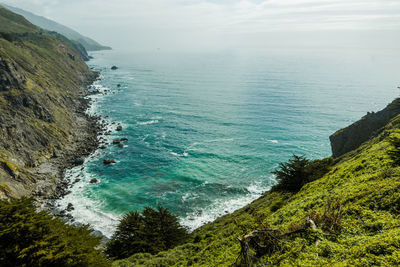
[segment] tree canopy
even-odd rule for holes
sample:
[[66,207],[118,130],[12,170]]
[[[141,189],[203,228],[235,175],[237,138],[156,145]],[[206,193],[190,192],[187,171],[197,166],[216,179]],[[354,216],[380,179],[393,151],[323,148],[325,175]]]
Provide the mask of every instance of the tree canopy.
[[168,209],[159,206],[157,209],[146,207],[141,214],[137,211],[133,211],[127,214],[121,219],[116,231],[111,240],[108,242],[106,252],[110,257],[119,259],[128,257],[136,253],[145,252],[155,254],[161,251],[170,249],[182,243],[187,238],[187,229],[181,226],[177,217],[169,212]]
[[53,218],[48,212],[42,211],[36,211],[33,199],[27,198],[23,198],[20,200],[0,201],[0,261],[2,266],[109,266],[109,263],[102,252],[96,248],[100,243],[100,238],[92,235],[90,229],[86,226],[77,227],[67,224],[58,218]]

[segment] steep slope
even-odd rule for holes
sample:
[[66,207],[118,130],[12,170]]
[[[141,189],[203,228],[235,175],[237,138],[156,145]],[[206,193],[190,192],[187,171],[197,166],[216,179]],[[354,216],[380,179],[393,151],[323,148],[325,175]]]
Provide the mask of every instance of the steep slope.
[[370,139],[378,134],[382,131],[384,126],[392,119],[400,113],[400,99],[396,99],[382,110],[378,112],[367,113],[363,118],[347,127],[336,132],[330,136],[332,151],[334,157],[338,157],[344,154],[357,148],[364,142]]
[[82,35],[74,30],[67,27],[56,22],[41,16],[39,16],[27,11],[4,4],[2,5],[12,11],[25,17],[29,21],[33,24],[41,28],[45,29],[49,31],[54,31],[59,33],[63,35],[69,39],[77,42],[81,44],[87,51],[110,50],[111,48],[107,46],[102,45],[92,39]]
[[[400,167],[394,165],[387,152],[393,149],[390,139],[395,136],[400,137],[400,116],[396,116],[382,128],[381,132],[355,150],[344,155],[334,163],[330,171],[321,178],[306,185],[297,193],[278,191],[268,192],[262,197],[238,211],[220,218],[194,231],[189,242],[173,249],[153,256],[149,254],[136,254],[127,259],[114,262],[114,266],[231,266],[235,264],[246,266],[251,263],[255,266],[400,266]],[[251,242],[241,244],[238,238]],[[315,223],[315,230],[309,218]]]
[[47,33],[45,34],[51,35],[55,37],[60,40],[69,45],[77,51],[84,61],[89,61],[90,58],[84,46],[78,42],[76,41],[71,40],[60,34],[54,31],[49,31],[41,29],[42,33]]
[[[79,97],[87,92],[82,88],[93,81],[97,75],[90,70],[76,51],[67,44],[54,37],[43,33],[24,18],[0,6],[0,159],[0,198],[11,197],[18,197],[35,193],[51,195],[55,191],[56,185],[62,171],[63,162],[82,149],[82,145],[72,142],[77,139],[88,138],[86,128],[95,129],[82,113],[86,103]],[[93,143],[92,138],[80,142]],[[54,166],[49,163],[58,161]]]

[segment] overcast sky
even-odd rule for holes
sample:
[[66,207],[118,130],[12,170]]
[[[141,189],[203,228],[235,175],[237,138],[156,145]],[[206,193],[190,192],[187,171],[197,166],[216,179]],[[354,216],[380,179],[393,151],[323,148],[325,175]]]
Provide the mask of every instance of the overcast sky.
[[395,48],[400,47],[400,0],[1,0],[8,4],[57,21],[101,42],[117,48],[162,48],[181,47],[204,48],[256,47],[274,46],[278,47],[287,46],[367,46],[378,47],[382,46]]

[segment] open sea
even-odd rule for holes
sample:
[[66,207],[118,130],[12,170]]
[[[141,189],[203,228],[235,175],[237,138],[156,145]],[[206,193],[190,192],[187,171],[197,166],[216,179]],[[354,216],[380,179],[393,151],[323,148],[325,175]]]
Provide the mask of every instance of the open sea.
[[[230,52],[208,53],[169,53],[157,50],[151,53],[127,53],[116,51],[101,51],[92,53],[93,59],[88,62],[89,66],[101,72],[102,79],[94,83],[94,87],[104,93],[91,96],[93,103],[87,113],[102,116],[112,131],[111,136],[98,136],[106,139],[108,143],[117,138],[127,138],[123,148],[110,144],[104,150],[100,149],[88,158],[83,165],[67,171],[66,176],[73,181],[77,178],[82,179],[71,188],[72,193],[57,202],[63,207],[72,202],[75,208],[71,213],[79,223],[88,223],[107,236],[111,235],[119,217],[128,211],[163,205],[180,217],[183,224],[193,229],[213,220],[219,216],[233,211],[256,199],[273,185],[275,181],[271,171],[294,154],[301,154],[312,159],[331,156],[329,135],[357,120],[370,111],[378,111],[399,95],[400,75],[400,57],[398,51],[338,50],[312,51],[274,51],[254,53]],[[103,165],[103,158],[115,159],[117,163],[112,165]],[[99,184],[89,184],[91,178],[98,178]],[[115,131],[118,124],[122,125],[123,131]],[[109,69],[114,65],[118,66],[117,70]]]

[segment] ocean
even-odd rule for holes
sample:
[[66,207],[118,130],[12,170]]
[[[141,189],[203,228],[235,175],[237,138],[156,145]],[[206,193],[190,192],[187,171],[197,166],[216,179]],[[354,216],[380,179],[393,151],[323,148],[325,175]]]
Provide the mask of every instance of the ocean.
[[[85,160],[85,164],[67,171],[65,176],[73,182],[76,178],[82,179],[73,185],[70,194],[57,202],[62,208],[71,202],[75,208],[71,213],[77,222],[88,223],[108,237],[112,235],[119,217],[129,211],[142,209],[146,206],[156,207],[160,205],[166,207],[180,218],[182,224],[192,230],[224,214],[232,212],[259,197],[276,182],[271,172],[295,153],[311,159],[327,157],[331,155],[329,135],[359,119],[369,111],[378,111],[399,95],[400,69],[398,65],[399,57],[389,50],[337,50],[240,52],[236,51],[213,52],[177,53],[159,51],[141,53],[114,51],[93,52],[89,66],[101,73],[101,79],[92,86],[103,93],[90,96],[93,102],[87,113],[94,115],[99,115],[106,121],[111,134],[99,136],[107,141],[107,148],[98,150]],[[122,148],[110,143],[117,138],[127,138]],[[116,164],[103,165],[104,158],[116,159]],[[99,182],[95,184],[88,182],[95,177]],[[122,131],[116,131],[117,125],[122,125]],[[117,70],[110,70],[113,65],[119,66]]]

